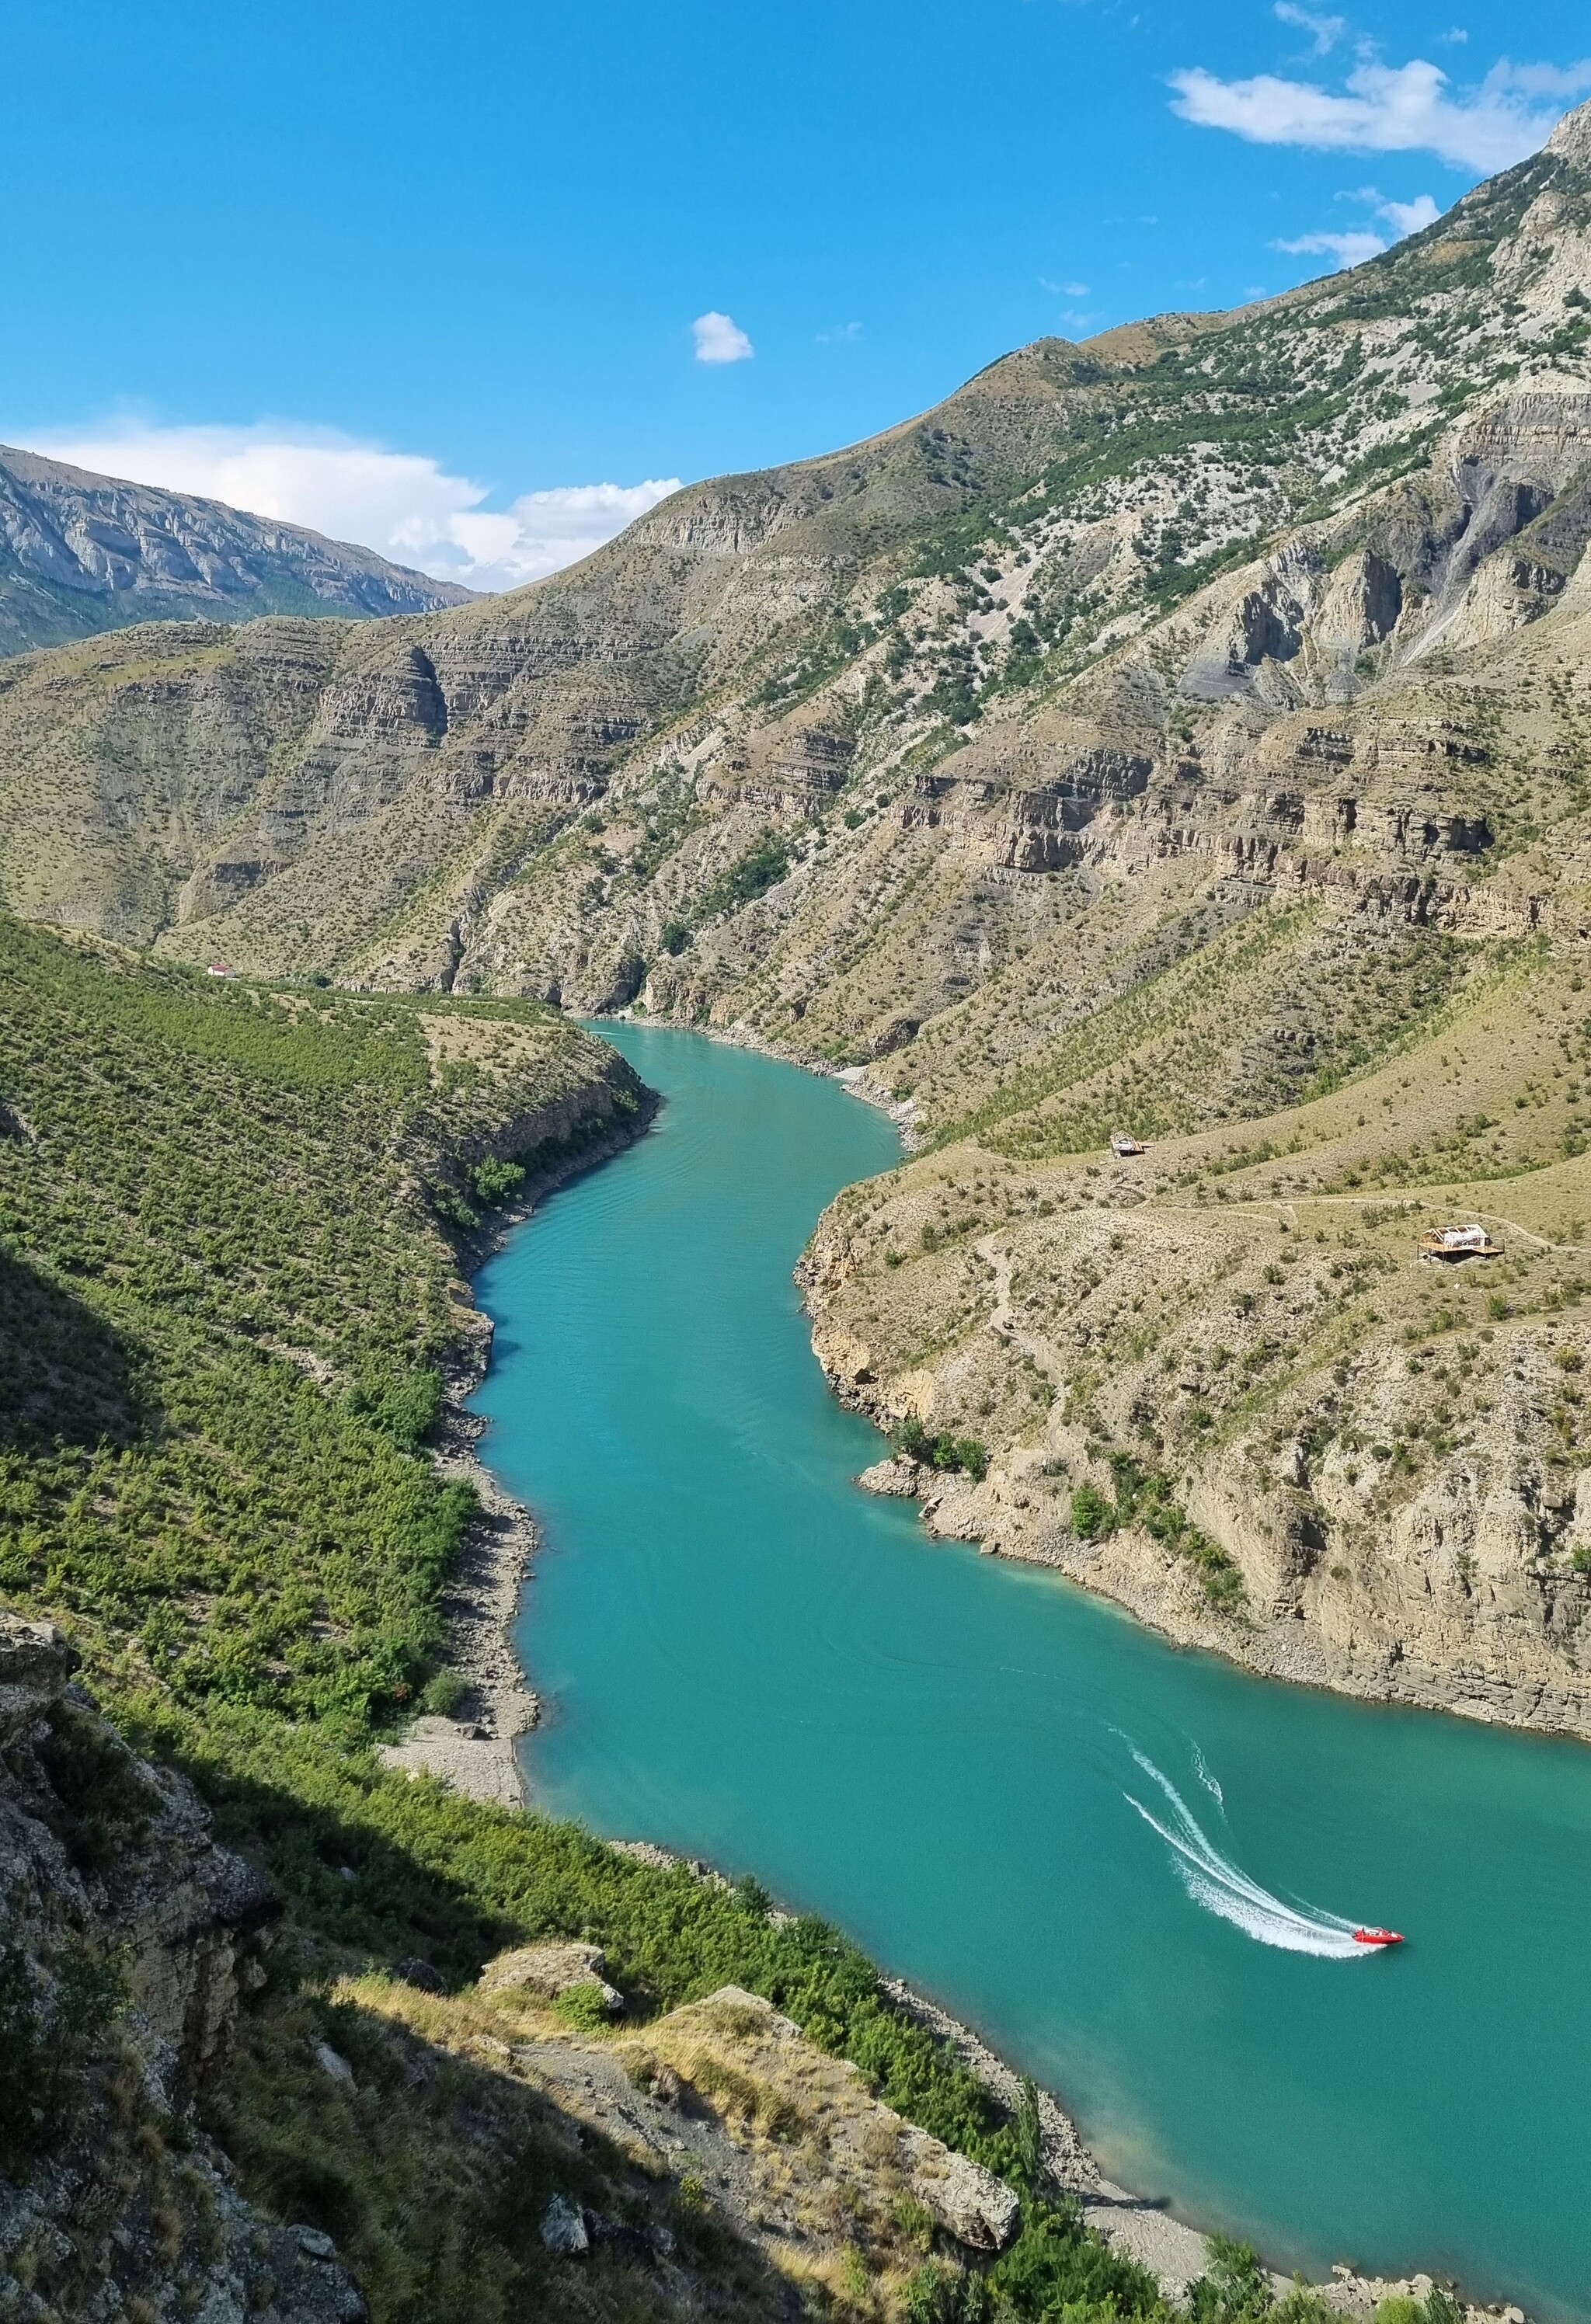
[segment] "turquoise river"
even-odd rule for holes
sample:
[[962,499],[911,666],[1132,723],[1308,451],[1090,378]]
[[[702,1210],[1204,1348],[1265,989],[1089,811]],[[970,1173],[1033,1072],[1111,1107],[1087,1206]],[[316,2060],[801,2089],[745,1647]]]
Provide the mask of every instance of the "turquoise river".
[[[1198,2223],[1244,2233],[1282,2265],[1429,2266],[1557,2324],[1591,2319],[1591,1750],[1265,1683],[1167,1643],[1053,1576],[929,1541],[910,1506],[868,1498],[850,1480],[881,1449],[874,1431],[832,1399],[812,1356],[791,1269],[828,1199],[899,1159],[889,1122],[830,1081],[683,1032],[625,1025],[604,1030],[666,1101],[651,1133],[551,1200],[487,1268],[477,1288],[498,1326],[495,1363],[480,1397],[492,1466],[541,1517],[548,1539],[526,1595],[519,1646],[551,1716],[527,1748],[538,1800],[608,1836],[645,1837],[757,1876],[782,1900],[830,1918],[1061,2096],[1111,2176]],[[1345,1917],[1405,1930],[1402,1953],[1367,1957],[1343,1936]]]

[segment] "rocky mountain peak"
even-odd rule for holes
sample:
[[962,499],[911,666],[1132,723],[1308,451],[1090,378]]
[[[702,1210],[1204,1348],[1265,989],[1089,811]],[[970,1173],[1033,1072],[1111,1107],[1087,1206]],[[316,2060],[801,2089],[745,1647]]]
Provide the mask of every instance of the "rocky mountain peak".
[[1591,168],[1591,100],[1565,115],[1556,127],[1548,143],[1548,151],[1570,161],[1577,167]]

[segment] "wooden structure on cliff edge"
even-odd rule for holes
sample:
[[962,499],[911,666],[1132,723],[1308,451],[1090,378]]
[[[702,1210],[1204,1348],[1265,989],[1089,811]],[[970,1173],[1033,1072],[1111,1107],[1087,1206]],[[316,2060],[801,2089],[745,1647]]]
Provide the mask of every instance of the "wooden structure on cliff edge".
[[1460,1263],[1472,1259],[1488,1259],[1503,1256],[1502,1247],[1492,1242],[1485,1228],[1478,1222],[1467,1225],[1425,1230],[1420,1237],[1419,1253],[1420,1259],[1449,1264]]

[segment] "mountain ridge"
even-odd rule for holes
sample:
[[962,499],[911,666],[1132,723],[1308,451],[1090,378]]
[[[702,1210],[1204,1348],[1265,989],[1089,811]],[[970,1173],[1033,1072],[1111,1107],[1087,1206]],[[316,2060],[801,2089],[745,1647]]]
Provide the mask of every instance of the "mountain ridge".
[[304,527],[238,511],[219,501],[106,476],[23,449],[0,445],[0,655],[14,654],[148,620],[208,614],[240,620],[272,613],[338,612],[365,619],[435,610],[472,601],[474,593],[402,567],[361,547],[338,542]]

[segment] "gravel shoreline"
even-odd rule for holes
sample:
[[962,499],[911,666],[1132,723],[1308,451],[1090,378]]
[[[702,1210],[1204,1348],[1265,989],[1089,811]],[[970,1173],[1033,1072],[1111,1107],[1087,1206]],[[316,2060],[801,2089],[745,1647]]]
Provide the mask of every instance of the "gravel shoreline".
[[[449,1715],[420,1715],[398,1743],[380,1747],[382,1763],[413,1775],[430,1775],[476,1799],[514,1808],[531,1804],[515,1745],[540,1722],[541,1702],[530,1686],[513,1642],[513,1628],[541,1533],[530,1511],[503,1489],[478,1452],[488,1424],[467,1406],[488,1371],[495,1333],[494,1322],[472,1300],[469,1340],[444,1384],[443,1410],[433,1465],[439,1476],[473,1487],[481,1514],[471,1526],[442,1602],[448,1627],[447,1666],[462,1679],[466,1691]],[[534,1176],[461,1250],[461,1262],[470,1282],[549,1195],[611,1158],[644,1135],[658,1111],[655,1097],[634,1117]]]

